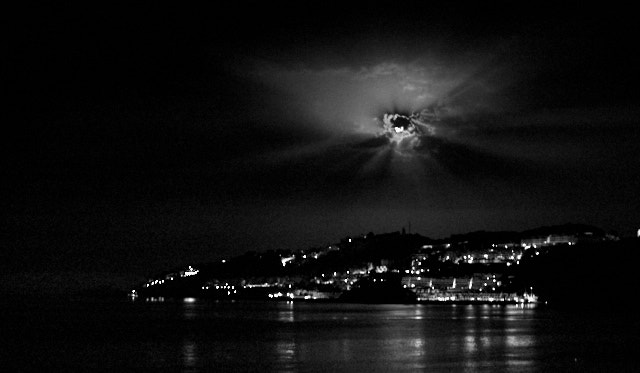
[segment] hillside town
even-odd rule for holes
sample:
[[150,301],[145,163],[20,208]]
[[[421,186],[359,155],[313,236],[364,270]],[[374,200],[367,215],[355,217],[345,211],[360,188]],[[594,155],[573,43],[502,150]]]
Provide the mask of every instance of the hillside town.
[[294,251],[286,250],[273,250],[265,252],[250,252],[237,257],[221,259],[213,263],[189,266],[180,270],[164,273],[151,279],[129,294],[134,298],[141,298],[151,301],[159,301],[169,297],[187,296],[220,299],[254,299],[295,301],[299,300],[314,301],[405,302],[508,303],[535,303],[539,301],[537,290],[526,276],[527,266],[541,258],[579,246],[589,247],[620,241],[617,236],[592,226],[573,224],[559,226],[543,227],[523,232],[474,232],[437,240],[406,232],[404,227],[401,231],[376,235],[372,232],[354,237],[345,237],[337,243],[318,248]]

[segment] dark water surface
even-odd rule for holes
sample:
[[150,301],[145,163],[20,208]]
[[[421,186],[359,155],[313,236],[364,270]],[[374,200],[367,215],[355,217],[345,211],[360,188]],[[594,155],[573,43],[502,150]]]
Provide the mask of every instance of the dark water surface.
[[393,305],[221,302],[187,299],[161,302],[97,300],[8,302],[2,305],[2,339],[1,366],[9,369],[3,371],[63,369],[71,371],[315,371],[390,372],[394,371],[463,372],[602,371],[640,371],[640,348],[639,323],[633,312],[601,314],[590,312],[587,305],[578,305],[576,310],[562,311],[543,307],[523,308],[513,305]]

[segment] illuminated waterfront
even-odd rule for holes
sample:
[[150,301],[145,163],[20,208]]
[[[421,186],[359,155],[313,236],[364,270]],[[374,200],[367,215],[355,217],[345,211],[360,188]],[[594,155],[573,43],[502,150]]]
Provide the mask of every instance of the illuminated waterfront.
[[533,305],[374,305],[329,303],[317,304],[284,302],[217,302],[191,298],[176,300],[158,298],[153,301],[80,301],[40,305],[37,309],[24,305],[8,305],[3,308],[8,329],[2,334],[13,336],[9,349],[4,348],[3,365],[27,368],[54,367],[89,370],[138,368],[158,370],[209,371],[492,371],[524,372],[529,371],[615,371],[628,370],[638,366],[631,350],[638,345],[638,322],[631,318],[588,315],[588,307],[582,305],[579,312],[560,311]]

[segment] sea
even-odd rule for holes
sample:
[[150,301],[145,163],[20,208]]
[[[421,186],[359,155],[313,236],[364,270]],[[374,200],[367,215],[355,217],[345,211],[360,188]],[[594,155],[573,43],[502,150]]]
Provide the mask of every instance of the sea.
[[587,303],[561,309],[541,305],[371,304],[287,302],[216,301],[192,298],[176,299],[49,299],[11,300],[1,304],[2,319],[0,365],[2,371],[74,371],[235,372],[598,372],[640,372],[640,325],[635,310],[596,311]]

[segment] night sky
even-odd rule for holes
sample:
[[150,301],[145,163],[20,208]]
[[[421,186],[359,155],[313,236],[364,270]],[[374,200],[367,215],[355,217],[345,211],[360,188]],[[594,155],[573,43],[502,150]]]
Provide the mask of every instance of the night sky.
[[308,2],[253,5],[246,3],[224,8],[160,8],[153,2],[118,7],[110,4],[42,7],[7,11],[3,79],[6,94],[2,138],[2,209],[0,269],[4,278],[23,278],[29,284],[59,281],[76,275],[87,283],[124,282],[179,266],[241,254],[249,250],[301,249],[333,243],[348,235],[406,229],[435,239],[476,230],[522,230],[551,224],[585,223],[630,236],[640,227],[640,162],[638,22],[628,8],[586,8],[580,3],[560,8],[493,6],[434,5],[424,1],[359,4]]

